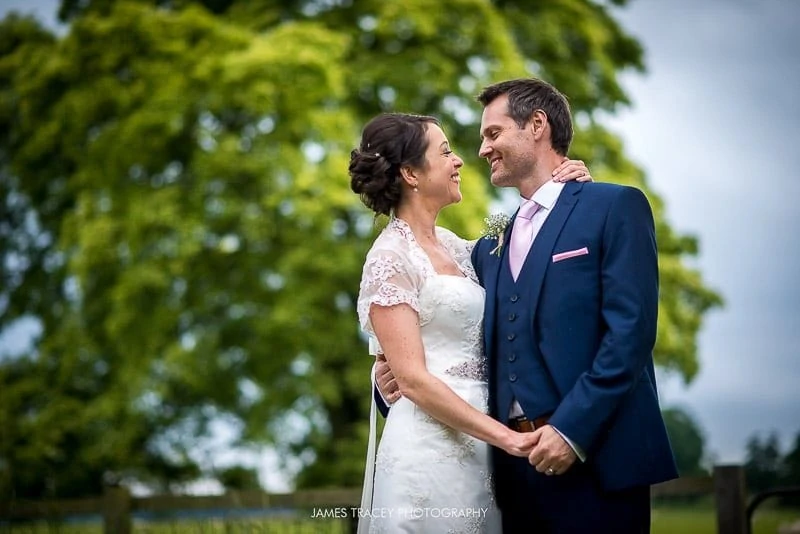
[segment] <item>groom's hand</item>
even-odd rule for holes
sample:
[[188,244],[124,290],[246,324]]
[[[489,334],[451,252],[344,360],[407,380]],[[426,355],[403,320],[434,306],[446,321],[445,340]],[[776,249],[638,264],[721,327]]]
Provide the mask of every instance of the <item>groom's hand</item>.
[[540,435],[538,442],[529,455],[529,463],[536,468],[537,471],[548,475],[559,475],[564,473],[570,468],[577,458],[576,454],[574,451],[559,433],[550,425],[546,425],[533,432]]
[[376,358],[375,373],[375,377],[376,385],[381,394],[388,404],[392,404],[398,400],[401,396],[398,385],[384,354],[378,354]]

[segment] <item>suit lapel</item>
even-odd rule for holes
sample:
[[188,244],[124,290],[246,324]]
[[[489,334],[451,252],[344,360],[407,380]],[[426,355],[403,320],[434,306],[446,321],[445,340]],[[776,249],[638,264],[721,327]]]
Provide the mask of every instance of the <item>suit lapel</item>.
[[556,241],[578,200],[576,195],[580,192],[581,187],[574,188],[568,183],[562,191],[552,212],[548,216],[544,224],[538,233],[527,256],[523,271],[527,268],[530,279],[530,301],[532,306],[531,315],[535,317],[544,276],[551,261],[552,252]]

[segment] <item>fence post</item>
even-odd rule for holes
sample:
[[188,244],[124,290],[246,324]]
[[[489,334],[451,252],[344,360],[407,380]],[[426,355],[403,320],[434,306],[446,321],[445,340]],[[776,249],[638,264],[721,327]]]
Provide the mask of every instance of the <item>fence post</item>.
[[714,482],[717,518],[717,534],[746,534],[747,530],[745,521],[746,496],[744,467],[740,465],[715,465],[714,470]]
[[109,486],[104,487],[103,521],[104,525],[103,530],[104,534],[132,534],[131,503],[131,495],[127,488],[120,486]]

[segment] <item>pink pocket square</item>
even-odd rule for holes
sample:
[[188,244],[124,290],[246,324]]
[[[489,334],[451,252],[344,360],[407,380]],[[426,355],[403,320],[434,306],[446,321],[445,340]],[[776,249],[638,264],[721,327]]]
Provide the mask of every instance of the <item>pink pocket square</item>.
[[589,251],[587,247],[582,248],[578,249],[556,254],[552,256],[552,261],[553,263],[561,261],[567,259],[583,255],[589,254]]

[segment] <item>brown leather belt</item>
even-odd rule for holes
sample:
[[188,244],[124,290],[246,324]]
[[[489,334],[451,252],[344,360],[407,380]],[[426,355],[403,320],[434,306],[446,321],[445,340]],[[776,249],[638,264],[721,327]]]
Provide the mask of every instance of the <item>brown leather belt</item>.
[[508,424],[509,428],[518,432],[532,432],[537,429],[540,428],[548,423],[549,417],[545,416],[540,417],[530,420],[524,416],[514,418],[510,419]]

